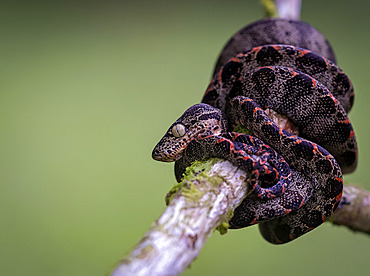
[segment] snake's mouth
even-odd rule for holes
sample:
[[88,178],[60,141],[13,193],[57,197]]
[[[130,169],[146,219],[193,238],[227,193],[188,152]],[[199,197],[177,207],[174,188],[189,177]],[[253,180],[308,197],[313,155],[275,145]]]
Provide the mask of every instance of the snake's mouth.
[[166,162],[174,162],[181,158],[181,154],[176,153],[178,152],[173,152],[173,154],[165,153],[162,152],[156,148],[155,148],[152,153],[152,158],[157,161]]

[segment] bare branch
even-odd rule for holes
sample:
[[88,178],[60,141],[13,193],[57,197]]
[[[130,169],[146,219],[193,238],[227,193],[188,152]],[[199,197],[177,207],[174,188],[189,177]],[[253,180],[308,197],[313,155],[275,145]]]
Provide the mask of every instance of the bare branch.
[[337,225],[341,225],[346,226],[355,231],[358,231],[370,234],[370,192],[362,188],[350,185],[345,185],[343,194],[342,205],[335,212],[332,216],[329,221]]
[[282,18],[298,20],[300,19],[301,1],[302,0],[275,0],[278,17]]

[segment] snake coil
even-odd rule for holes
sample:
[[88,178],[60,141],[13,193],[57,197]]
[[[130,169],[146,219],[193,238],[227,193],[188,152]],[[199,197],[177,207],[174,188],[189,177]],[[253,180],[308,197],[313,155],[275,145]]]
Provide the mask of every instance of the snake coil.
[[[357,146],[355,134],[347,115],[352,106],[354,97],[353,86],[347,75],[337,66],[333,50],[322,34],[310,25],[300,21],[281,19],[264,19],[251,24],[234,34],[222,51],[216,65],[213,77],[202,99],[202,103],[192,106],[172,125],[153,151],[153,159],[169,162],[175,161],[175,175],[179,182],[185,170],[194,160],[201,160],[205,157],[216,157],[226,159],[249,173],[249,177],[247,182],[249,194],[235,211],[229,223],[232,228],[240,228],[259,223],[260,231],[265,239],[276,244],[288,242],[306,233],[320,225],[332,215],[341,200],[343,185],[342,174],[354,171],[357,164]],[[292,133],[278,125],[271,119],[269,109],[286,117],[297,129],[297,133]],[[246,128],[253,134],[249,135],[232,132],[238,124]]]

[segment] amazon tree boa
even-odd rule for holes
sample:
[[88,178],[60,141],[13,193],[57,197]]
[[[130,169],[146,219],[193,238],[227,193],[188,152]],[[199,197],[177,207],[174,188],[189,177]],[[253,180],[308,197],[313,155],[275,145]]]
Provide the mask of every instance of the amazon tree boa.
[[[355,134],[347,115],[352,106],[354,97],[353,86],[347,75],[337,66],[332,48],[323,35],[310,25],[300,21],[281,19],[264,19],[251,24],[234,34],[222,51],[216,65],[213,77],[203,97],[202,102],[191,107],[177,120],[172,124],[165,135],[156,146],[152,155],[155,160],[170,162],[175,161],[175,175],[179,182],[185,170],[193,161],[211,157],[226,159],[249,173],[247,184],[249,194],[235,211],[229,223],[232,228],[241,228],[258,223],[263,237],[270,242],[278,244],[288,242],[306,233],[320,225],[331,216],[341,200],[343,185],[342,174],[354,171],[357,164],[357,146]],[[270,109],[286,117],[295,127],[296,131],[283,129],[270,118]],[[247,128],[252,135],[233,132],[237,125]]]

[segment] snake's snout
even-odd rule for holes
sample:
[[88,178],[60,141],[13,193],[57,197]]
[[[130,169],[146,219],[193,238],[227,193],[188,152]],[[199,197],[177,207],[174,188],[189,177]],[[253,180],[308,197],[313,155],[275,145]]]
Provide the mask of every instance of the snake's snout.
[[160,151],[156,148],[152,151],[152,157],[153,159],[158,161],[162,161],[163,157]]
[[153,150],[152,153],[152,158],[157,161],[166,162],[174,162],[181,158],[181,154],[179,154],[179,152],[174,149],[169,149],[165,150],[164,151],[162,147],[157,145]]
[[159,149],[158,148],[154,148],[154,150],[152,152],[152,158],[157,161],[166,162],[171,162],[176,161],[172,159],[174,158],[170,158],[172,157],[165,154],[167,153],[165,153]]

